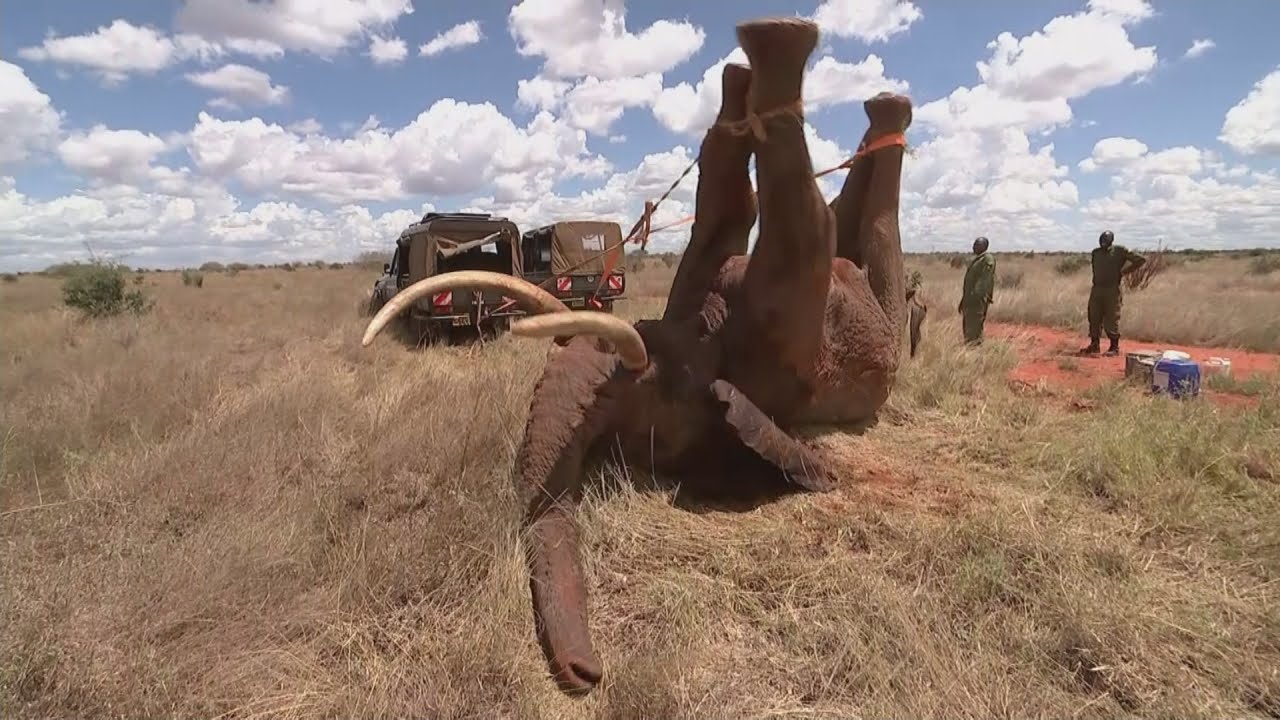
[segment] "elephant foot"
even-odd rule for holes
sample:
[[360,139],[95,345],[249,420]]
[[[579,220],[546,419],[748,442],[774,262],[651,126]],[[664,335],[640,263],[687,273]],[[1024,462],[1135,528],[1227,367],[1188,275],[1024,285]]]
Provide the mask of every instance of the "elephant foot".
[[747,95],[751,84],[752,72],[749,67],[738,64],[726,64],[722,72],[722,95],[721,106],[716,119],[717,124],[739,122],[747,115]]
[[748,102],[751,111],[758,114],[795,104],[797,114],[803,116],[799,106],[804,70],[810,55],[816,47],[819,35],[817,25],[809,20],[788,17],[759,19],[739,24],[736,29],[738,41],[748,58],[752,73]]
[[863,139],[863,143],[869,143],[882,136],[905,132],[912,122],[912,105],[910,100],[905,96],[889,92],[881,92],[864,102],[864,109],[869,120],[869,127]]

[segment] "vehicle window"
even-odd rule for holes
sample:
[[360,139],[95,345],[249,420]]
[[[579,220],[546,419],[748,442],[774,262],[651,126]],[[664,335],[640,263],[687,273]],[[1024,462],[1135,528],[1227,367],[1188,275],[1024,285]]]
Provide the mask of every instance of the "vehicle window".
[[405,270],[403,266],[403,258],[401,249],[398,245],[391,261],[391,272],[393,276],[397,276],[405,274]]

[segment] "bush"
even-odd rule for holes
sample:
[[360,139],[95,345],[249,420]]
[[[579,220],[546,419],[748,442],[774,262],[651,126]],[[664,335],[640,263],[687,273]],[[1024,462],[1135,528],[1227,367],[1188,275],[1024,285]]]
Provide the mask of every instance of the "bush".
[[1090,264],[1090,259],[1088,256],[1076,255],[1072,255],[1062,259],[1055,264],[1054,269],[1059,275],[1068,276],[1078,272]]
[[140,290],[126,290],[125,269],[123,265],[97,260],[85,265],[77,265],[75,269],[68,272],[62,284],[63,304],[81,311],[86,317],[95,318],[116,315],[127,311],[139,315],[150,310],[153,304]]
[[997,273],[996,284],[997,288],[1004,289],[1013,289],[1020,288],[1023,283],[1025,273],[1021,270],[1011,270]]
[[203,272],[220,272],[225,270],[225,266],[220,263],[211,261],[203,264],[198,269]]
[[204,278],[203,274],[197,271],[185,270],[182,271],[182,281],[184,286],[193,286],[197,288],[202,288]]
[[958,255],[953,255],[949,258],[948,263],[951,268],[965,268],[969,263],[971,258],[956,254]]
[[1122,277],[1123,285],[1130,290],[1142,290],[1149,286],[1153,279],[1168,269],[1169,265],[1163,249],[1158,248],[1155,252],[1147,255],[1147,261],[1135,270]]
[[1257,255],[1250,263],[1249,270],[1251,274],[1258,275],[1267,275],[1280,269],[1280,255],[1277,254]]
[[366,251],[357,255],[353,261],[354,265],[363,270],[372,270],[381,271],[383,265],[390,262],[391,258],[391,254],[386,252],[378,251]]
[[919,270],[910,270],[907,276],[907,287],[908,291],[918,291],[921,287],[923,283],[923,277]]
[[11,273],[5,273],[1,276],[4,282],[13,283],[18,281],[18,275]]

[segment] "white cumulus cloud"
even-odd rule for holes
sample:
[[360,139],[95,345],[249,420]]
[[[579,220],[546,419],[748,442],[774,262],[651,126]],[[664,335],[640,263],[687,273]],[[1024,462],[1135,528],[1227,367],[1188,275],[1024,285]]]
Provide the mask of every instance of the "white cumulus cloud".
[[911,25],[923,18],[923,13],[914,3],[904,0],[823,0],[812,17],[822,32],[841,37],[857,38],[865,42],[885,42],[895,35],[906,32]]
[[1184,57],[1189,59],[1193,59],[1201,56],[1217,45],[1212,39],[1204,38],[1206,39],[1195,39],[1185,52]]
[[277,56],[287,51],[304,52],[323,57],[331,57],[359,42],[368,35],[392,25],[400,18],[413,12],[411,0],[277,0],[268,3],[255,0],[184,0],[176,19],[177,28],[240,52],[262,57]]
[[408,50],[406,42],[398,37],[386,38],[375,35],[371,38],[368,54],[374,63],[378,65],[396,64],[401,62],[408,56]]
[[689,23],[658,20],[637,33],[626,28],[624,0],[522,0],[510,9],[508,24],[520,55],[544,57],[544,74],[553,78],[573,78],[591,75],[603,80],[640,76],[652,73],[664,73],[685,61],[701,48],[705,38],[705,31]]
[[272,84],[269,74],[253,68],[232,63],[212,71],[186,74],[186,78],[195,85],[219,93],[218,97],[211,101],[212,105],[223,107],[237,107],[241,105],[278,105],[284,103],[289,97],[288,87]]
[[1280,155],[1280,68],[1277,68],[1256,83],[1246,97],[1226,112],[1219,139],[1238,152],[1248,155]]
[[136,26],[125,20],[117,19],[109,25],[100,27],[91,33],[76,36],[48,37],[39,45],[21,48],[17,54],[26,60],[52,62],[87,67],[109,84],[118,84],[134,73],[153,74],[167,67],[182,55],[208,55],[213,49],[195,38],[185,38],[180,46],[162,32],[150,27]]
[[453,26],[419,47],[419,55],[428,57],[437,55],[449,50],[458,49],[479,43],[483,38],[480,26],[477,21],[472,20]]
[[61,129],[61,117],[53,107],[49,96],[42,92],[27,76],[24,70],[16,65],[0,59],[0,129],[0,169],[27,160],[33,153],[51,147],[56,141]]
[[95,125],[89,132],[74,132],[60,143],[57,149],[58,154],[65,165],[85,176],[119,182],[139,181],[147,175],[155,158],[166,149],[166,142],[156,135],[135,130],[113,130],[101,125]]

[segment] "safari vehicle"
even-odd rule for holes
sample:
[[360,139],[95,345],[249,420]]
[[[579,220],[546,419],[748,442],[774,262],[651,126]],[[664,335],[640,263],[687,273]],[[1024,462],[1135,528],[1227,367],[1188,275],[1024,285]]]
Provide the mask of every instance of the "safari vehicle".
[[563,221],[525,232],[521,240],[523,273],[525,279],[544,288],[571,308],[612,312],[614,301],[623,298],[625,287],[625,257],[621,227],[616,222],[596,221]]
[[[374,313],[399,291],[424,278],[458,270],[484,270],[522,277],[521,239],[518,227],[508,218],[479,213],[446,213],[430,212],[401,231],[390,263],[384,264],[383,275],[375,281],[368,311]],[[477,289],[473,291],[445,291],[419,300],[402,316],[413,339],[420,342],[451,336],[455,329],[465,328],[485,334],[494,334],[508,328],[512,316],[524,314],[517,306],[499,293]]]

